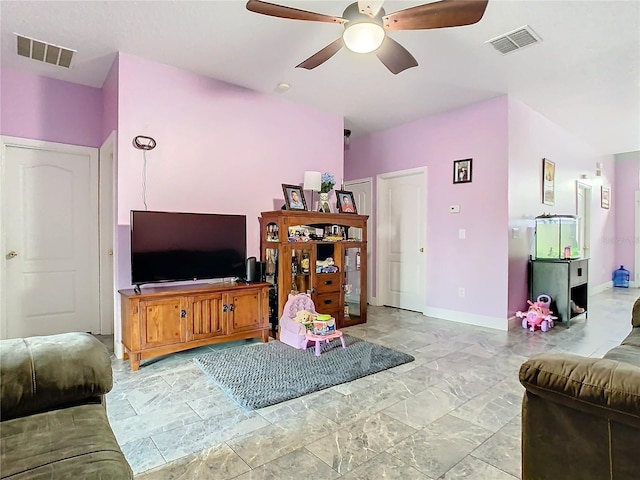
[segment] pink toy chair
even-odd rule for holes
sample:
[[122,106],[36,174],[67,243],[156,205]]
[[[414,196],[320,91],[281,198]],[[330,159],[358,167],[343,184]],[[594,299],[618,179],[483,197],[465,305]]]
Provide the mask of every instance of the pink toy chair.
[[280,341],[297,349],[306,349],[311,343],[305,338],[306,330],[305,326],[295,321],[296,314],[300,311],[305,310],[317,315],[315,306],[309,294],[303,293],[297,294],[289,294],[288,299],[283,308],[283,314],[279,320],[280,337],[279,338]]

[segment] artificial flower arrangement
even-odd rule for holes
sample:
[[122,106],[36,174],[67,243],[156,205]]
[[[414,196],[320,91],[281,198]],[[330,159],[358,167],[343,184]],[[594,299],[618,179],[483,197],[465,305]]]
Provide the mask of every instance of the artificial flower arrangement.
[[326,172],[321,174],[321,187],[320,192],[323,193],[327,193],[331,191],[335,184],[335,179],[333,174]]

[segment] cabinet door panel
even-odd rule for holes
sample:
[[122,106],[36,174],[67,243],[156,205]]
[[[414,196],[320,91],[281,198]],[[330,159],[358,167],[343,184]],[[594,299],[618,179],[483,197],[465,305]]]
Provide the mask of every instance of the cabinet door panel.
[[231,305],[233,305],[233,309],[229,314],[229,327],[230,333],[234,332],[238,332],[260,328],[262,325],[262,320],[263,314],[261,293],[258,289],[247,292],[237,293],[228,296]]
[[181,317],[181,302],[179,298],[173,298],[164,300],[144,301],[140,302],[141,316],[141,323],[143,342],[144,347],[155,347],[180,343],[186,341],[185,326],[185,321]]
[[226,333],[226,327],[222,310],[222,294],[217,294],[213,295],[209,295],[193,297],[189,298],[189,323],[190,327],[189,340],[198,340],[227,334]]

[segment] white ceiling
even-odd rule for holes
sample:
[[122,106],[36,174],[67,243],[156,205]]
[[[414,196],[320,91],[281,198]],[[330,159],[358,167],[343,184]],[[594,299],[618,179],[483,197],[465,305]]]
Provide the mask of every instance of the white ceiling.
[[[318,68],[309,71],[293,67],[340,36],[343,27],[333,24],[288,20],[247,12],[244,0],[219,1],[1,1],[1,66],[100,88],[118,50],[174,66],[341,115],[354,137],[508,93],[591,145],[599,153],[606,154],[640,150],[640,0],[612,1],[490,0],[483,19],[475,25],[435,30],[395,31],[388,33],[412,53],[420,65],[394,76],[372,55],[358,55],[344,49]],[[17,56],[14,32],[77,50],[71,70]],[[503,56],[484,42],[527,24],[542,38],[543,42]],[[314,1],[270,0],[271,2],[340,17],[350,1]],[[430,2],[385,0],[384,7],[387,13]],[[292,85],[287,93],[276,93],[275,86],[282,81]]]

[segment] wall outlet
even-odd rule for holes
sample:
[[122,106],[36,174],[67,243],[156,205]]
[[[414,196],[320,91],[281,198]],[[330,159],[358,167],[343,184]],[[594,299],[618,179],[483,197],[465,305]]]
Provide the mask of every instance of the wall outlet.
[[466,237],[466,230],[464,229],[459,229],[459,239],[465,239]]
[[449,208],[450,213],[460,213],[460,205],[451,205]]
[[465,288],[461,287],[458,290],[458,295],[460,298],[464,298],[466,293],[465,290]]

